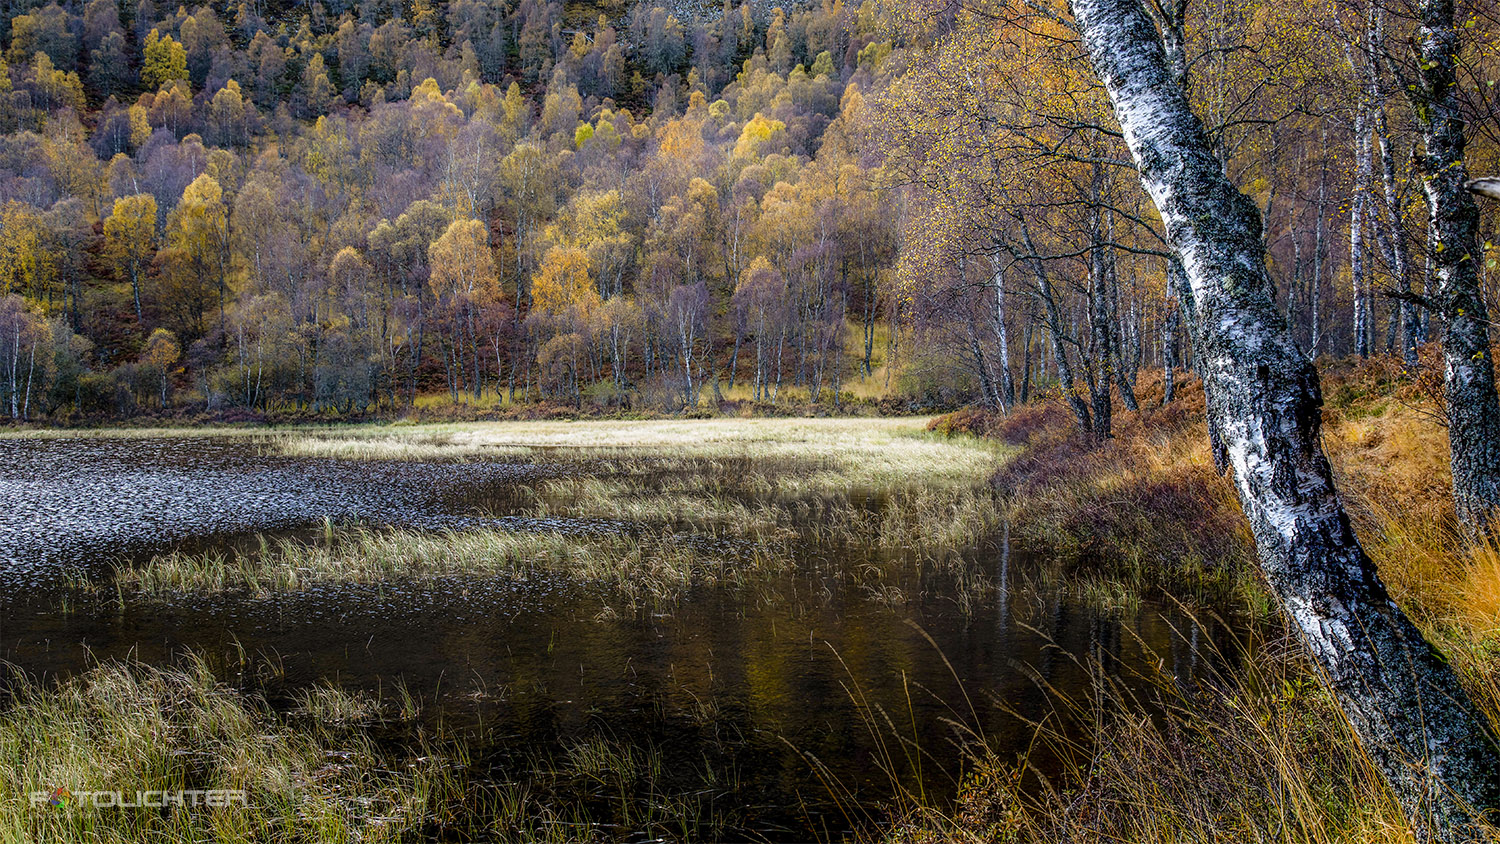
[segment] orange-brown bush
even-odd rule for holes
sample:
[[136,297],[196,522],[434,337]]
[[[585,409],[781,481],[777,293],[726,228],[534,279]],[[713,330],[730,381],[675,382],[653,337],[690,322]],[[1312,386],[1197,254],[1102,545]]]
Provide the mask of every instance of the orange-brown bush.
[[982,411],[967,410],[934,420],[929,429],[944,433],[975,433],[1021,447],[1021,451],[996,474],[994,482],[1006,499],[1013,532],[1032,547],[1048,552],[1071,567],[1091,567],[1110,577],[1182,590],[1234,587],[1251,552],[1250,537],[1231,484],[1214,470],[1203,429],[1203,392],[1195,380],[1180,383],[1173,403],[1163,406],[1160,374],[1143,373],[1137,385],[1141,412],[1116,414],[1112,440],[1098,445],[1079,431],[1069,409],[1059,399],[1023,407],[1004,417]]
[[991,410],[970,406],[955,412],[934,418],[927,426],[928,430],[945,436],[966,435],[981,437],[995,437],[1006,417]]

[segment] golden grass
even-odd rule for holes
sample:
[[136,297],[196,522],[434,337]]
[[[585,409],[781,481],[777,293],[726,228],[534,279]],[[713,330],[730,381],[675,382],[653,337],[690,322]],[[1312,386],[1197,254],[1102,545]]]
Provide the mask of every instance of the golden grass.
[[1218,660],[1237,667],[1184,683],[1165,653],[1137,679],[1146,689],[1134,692],[1092,663],[1079,663],[1097,677],[1091,695],[1075,700],[1049,691],[1054,707],[1046,718],[1032,723],[1033,746],[1019,762],[1000,758],[974,733],[973,769],[963,785],[957,811],[931,806],[908,794],[903,818],[885,840],[905,844],[970,841],[1048,844],[1059,841],[1166,842],[1386,842],[1411,844],[1403,815],[1367,758],[1358,750],[1336,705],[1305,663],[1279,643],[1265,643],[1237,654],[1203,653],[1205,666]]
[[783,569],[787,560],[761,549],[733,558],[711,556],[679,542],[671,532],[652,536],[571,536],[553,532],[513,532],[493,530],[435,533],[354,528],[336,532],[328,545],[311,545],[291,540],[263,541],[259,553],[164,554],[139,567],[119,569],[117,583],[157,596],[189,591],[242,590],[254,595],[301,590],[324,583],[375,583],[398,579],[428,579],[445,577],[520,578],[549,574],[578,582],[607,584],[632,601],[670,600],[696,584],[740,583]]
[[[802,535],[818,540],[836,530],[841,538],[871,541],[881,545],[956,548],[971,543],[998,524],[1001,515],[987,482],[1010,451],[996,443],[967,437],[945,438],[927,433],[924,419],[716,419],[648,421],[514,422],[288,434],[269,441],[268,447],[282,454],[354,460],[426,460],[523,459],[567,468],[563,476],[536,485],[537,502],[529,514],[540,517],[591,517],[679,527],[764,541]],[[867,495],[881,500],[879,515],[856,511],[850,499]]]
[[1181,398],[1168,408],[1158,408],[1160,393],[1153,397],[1151,380],[1143,376],[1139,385],[1143,414],[1117,413],[1114,438],[1100,446],[1078,437],[1070,414],[1058,405],[1025,408],[997,425],[998,436],[1027,443],[996,477],[1004,500],[1004,512],[1016,536],[1033,550],[1048,552],[1076,578],[1110,577],[1136,589],[1158,586],[1184,599],[1200,595],[1215,600],[1256,590],[1248,576],[1253,555],[1248,525],[1242,516],[1234,486],[1215,471],[1201,420],[1202,394],[1183,386]]
[[525,446],[455,443],[447,435],[437,434],[429,437],[392,435],[339,437],[326,435],[284,434],[270,437],[268,448],[278,454],[290,457],[375,461],[419,461],[525,458],[535,455],[535,449]]
[[1488,542],[1474,549],[1470,563],[1465,569],[1459,591],[1457,604],[1465,613],[1464,621],[1477,637],[1486,640],[1500,636],[1500,548],[1493,542]]
[[1378,358],[1367,362],[1342,365],[1325,378],[1325,392],[1333,396],[1325,427],[1325,445],[1357,533],[1398,603],[1455,665],[1478,705],[1500,724],[1500,548],[1492,541],[1472,543],[1458,525],[1452,505],[1448,441],[1437,404],[1414,381],[1401,376],[1398,362]]
[[337,429],[327,432],[303,432],[274,438],[271,445],[282,453],[353,459],[417,459],[468,458],[496,451],[507,456],[531,455],[551,459],[599,459],[641,457],[669,457],[679,459],[750,459],[772,463],[794,461],[818,467],[804,478],[776,478],[788,495],[832,489],[971,485],[985,481],[1008,450],[993,443],[966,438],[946,439],[927,434],[927,420],[919,418],[851,419],[730,419],[619,421],[615,420],[508,422]]

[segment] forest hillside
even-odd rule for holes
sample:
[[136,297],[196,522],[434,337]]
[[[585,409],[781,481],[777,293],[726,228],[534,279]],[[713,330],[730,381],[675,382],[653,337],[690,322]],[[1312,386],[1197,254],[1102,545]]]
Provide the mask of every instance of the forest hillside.
[[[148,415],[235,419],[491,412],[538,402],[573,409],[673,412],[711,406],[915,409],[977,404],[1005,408],[1044,394],[1069,397],[1081,426],[1107,434],[1110,402],[1132,406],[1136,371],[1194,366],[1189,314],[1167,264],[1154,211],[1134,187],[1100,88],[1079,64],[1076,43],[982,26],[964,9],[875,2],[676,4],[460,0],[450,3],[172,4],[13,2],[0,25],[0,204],[0,412],[12,420],[98,420]],[[1431,279],[1412,117],[1389,97],[1403,70],[1364,49],[1373,19],[1336,15],[1320,5],[1245,2],[1195,10],[1187,27],[1204,48],[1190,79],[1232,176],[1262,206],[1278,301],[1308,355],[1414,354],[1432,335],[1429,311],[1416,305]],[[1496,55],[1492,29],[1476,26],[1462,65],[1473,111],[1470,169],[1500,172],[1488,110]]]

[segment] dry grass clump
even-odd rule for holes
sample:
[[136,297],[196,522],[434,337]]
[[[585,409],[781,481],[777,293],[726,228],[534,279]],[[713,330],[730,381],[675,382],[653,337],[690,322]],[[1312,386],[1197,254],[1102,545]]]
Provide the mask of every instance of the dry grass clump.
[[689,464],[693,461],[676,461],[663,473],[661,465],[641,474],[600,477],[573,477],[549,480],[537,487],[539,502],[531,512],[535,517],[588,517],[688,528],[698,532],[764,542],[782,542],[798,538],[816,542],[866,543],[876,547],[933,551],[965,548],[994,531],[1001,521],[1000,502],[988,486],[884,488],[856,501],[795,470],[736,472]]
[[[278,715],[262,698],[221,685],[203,660],[194,659],[181,668],[161,668],[132,663],[108,663],[54,687],[41,685],[17,673],[10,678],[9,700],[0,719],[0,842],[266,841],[398,841],[420,830],[443,800],[457,790],[448,768],[433,747],[395,755],[372,744],[366,732],[329,717],[331,713],[356,716],[365,724],[380,715],[379,703],[329,687],[318,691],[319,704],[298,715]],[[72,793],[121,790],[129,800],[142,790],[233,789],[246,791],[246,803],[219,808],[125,809],[96,807],[88,800],[61,807],[33,806],[29,794],[62,788]]]
[[1196,590],[1222,594],[1239,588],[1254,550],[1232,483],[1215,472],[1202,422],[1203,394],[1196,382],[1181,384],[1173,404],[1162,407],[1160,380],[1143,374],[1136,386],[1143,412],[1116,415],[1113,439],[1099,446],[1081,436],[1067,408],[1057,401],[1020,409],[996,427],[996,436],[1022,450],[994,476],[1014,531],[1031,547],[1048,551],[1072,565],[1096,570],[1101,566],[1112,576],[1133,584],[1165,586],[1180,594]]
[[[816,541],[872,542],[883,547],[957,548],[972,544],[999,524],[999,510],[987,481],[1007,452],[1005,448],[970,438],[947,440],[925,434],[920,423],[902,420],[711,420],[692,422],[632,423],[622,444],[590,450],[574,446],[545,453],[547,462],[576,461],[580,470],[539,484],[533,515],[602,518],[682,528],[757,541],[783,541],[797,536]],[[693,443],[679,438],[695,429],[699,436]],[[598,431],[586,434],[569,442],[588,442]]]
[[1144,677],[1146,693],[1134,694],[1096,668],[1094,694],[1074,703],[1054,693],[1055,711],[1032,727],[1036,738],[1029,756],[1017,762],[1001,759],[979,746],[957,810],[939,810],[912,803],[886,840],[890,842],[988,841],[994,842],[1120,841],[1137,842],[1411,842],[1404,818],[1376,772],[1357,747],[1339,711],[1307,665],[1280,643],[1239,654],[1228,662],[1241,667],[1188,684],[1164,668]]
[[1441,362],[1435,346],[1424,349],[1420,369],[1406,374],[1397,360],[1386,358],[1347,362],[1331,368],[1324,376],[1328,405],[1325,442],[1349,513],[1361,540],[1398,602],[1452,661],[1476,701],[1495,722],[1500,722],[1500,551],[1492,540],[1473,544],[1458,525],[1452,504],[1448,441],[1440,410]]
[[703,475],[679,475],[663,484],[641,476],[625,476],[566,478],[546,481],[535,487],[540,501],[530,512],[538,518],[561,517],[581,517],[600,518],[644,524],[666,524],[707,532],[768,541],[785,539],[795,534],[784,511],[769,502],[748,500],[706,486]]
[[1500,547],[1493,540],[1476,547],[1472,552],[1469,565],[1464,572],[1457,595],[1457,605],[1463,613],[1462,622],[1482,641],[1492,641],[1500,638]]
[[[705,782],[719,786],[684,791],[653,745],[596,734],[581,736],[558,753],[525,750],[517,770],[505,772],[472,759],[467,744],[444,737],[428,738],[432,726],[412,721],[415,705],[401,686],[399,699],[390,703],[324,683],[294,694],[290,710],[271,706],[265,695],[224,685],[202,658],[191,658],[178,669],[112,661],[56,685],[41,684],[16,671],[0,689],[0,843],[9,844],[184,842],[391,842],[401,841],[612,842],[626,836],[648,840],[721,840],[747,823],[752,812],[724,808],[714,800],[737,774],[729,769],[704,770]],[[138,800],[137,792],[240,789],[246,800],[223,808],[102,808],[75,798],[82,792],[121,791],[126,800]],[[33,806],[30,793],[62,788],[76,797],[65,807]]]
[[288,539],[262,541],[258,552],[171,553],[157,556],[141,566],[117,570],[116,582],[149,594],[239,590],[255,595],[295,591],[326,583],[375,583],[399,579],[429,579],[447,577],[524,578],[556,575],[576,582],[605,584],[631,599],[669,599],[698,584],[739,583],[783,569],[788,561],[761,548],[733,557],[703,553],[669,532],[651,535],[570,535],[554,532],[515,532],[492,530],[434,533],[358,527],[336,531],[328,544],[308,544]]

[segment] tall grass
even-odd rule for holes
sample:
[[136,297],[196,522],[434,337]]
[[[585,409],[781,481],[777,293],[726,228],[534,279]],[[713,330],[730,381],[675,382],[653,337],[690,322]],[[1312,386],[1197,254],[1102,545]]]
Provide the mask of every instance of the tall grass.
[[[715,840],[746,820],[733,808],[716,807],[712,798],[735,776],[733,771],[706,770],[707,790],[672,786],[660,751],[648,743],[620,741],[607,733],[585,734],[554,753],[518,748],[520,758],[504,771],[472,758],[465,742],[411,720],[416,707],[402,687],[391,702],[324,683],[294,694],[291,709],[273,707],[262,694],[225,685],[204,660],[195,657],[172,669],[130,661],[105,663],[58,685],[42,684],[15,672],[0,705],[0,837],[2,844],[189,842],[380,842],[394,841],[601,842],[617,840],[618,830],[637,830],[648,840]],[[73,794],[119,790],[128,801],[144,791],[231,789],[245,792],[245,801],[220,808],[168,809],[104,808],[76,799],[68,806],[33,805],[30,794],[62,788]]]
[[1099,446],[1078,435],[1067,409],[1056,402],[1021,409],[1005,420],[960,420],[1020,449],[996,474],[1006,515],[1023,544],[1073,565],[1082,577],[1104,575],[1141,587],[1163,587],[1182,597],[1194,593],[1216,600],[1253,590],[1253,543],[1232,483],[1214,469],[1202,420],[1203,395],[1195,383],[1181,385],[1173,405],[1160,406],[1160,381],[1143,375],[1137,386],[1143,413],[1116,415],[1113,439]]
[[1025,842],[1092,841],[1149,842],[1412,842],[1401,811],[1368,759],[1361,754],[1339,710],[1297,652],[1284,641],[1241,643],[1236,653],[1217,652],[1203,638],[1198,671],[1190,679],[1163,667],[1173,665],[1166,653],[1131,685],[1106,673],[1097,661],[1079,661],[1094,677],[1091,694],[1076,699],[1048,690],[1052,708],[1043,718],[1028,722],[1034,741],[1021,759],[1003,758],[991,751],[977,732],[969,732],[973,763],[956,807],[936,807],[908,799],[903,817],[885,837],[890,842],[984,841]]
[[[428,743],[403,754],[376,746],[362,727],[381,717],[381,703],[327,686],[308,696],[300,714],[278,715],[263,698],[222,685],[202,659],[193,659],[180,668],[161,668],[132,663],[107,663],[56,686],[45,686],[15,672],[0,723],[0,842],[267,841],[398,841],[422,829],[441,804],[461,792],[449,760],[455,748]],[[95,807],[88,800],[63,807],[34,806],[29,794],[62,788],[72,792],[121,790],[129,797],[147,790],[232,789],[245,791],[246,803],[217,808],[151,810]]]
[[[1207,661],[1236,667],[1190,685],[1164,668],[1145,675],[1145,696],[1101,677],[1091,698],[1080,703],[1055,694],[1053,716],[1034,724],[1037,751],[1018,762],[980,751],[956,812],[912,804],[890,838],[895,841],[1184,841],[1411,842],[1411,831],[1338,710],[1294,644],[1258,643]],[[1266,619],[1272,604],[1253,571],[1253,549],[1231,482],[1213,469],[1204,432],[1201,387],[1189,383],[1174,404],[1161,408],[1159,379],[1144,375],[1137,386],[1145,411],[1117,417],[1115,440],[1099,448],[1081,441],[1060,404],[1023,410],[1009,419],[956,418],[937,427],[982,428],[1023,450],[998,474],[1016,530],[1031,544],[1051,549],[1072,568],[1068,579],[1160,585],[1178,593],[1206,590],[1237,595]],[[1469,693],[1492,720],[1500,724],[1500,544],[1467,542],[1453,515],[1445,431],[1423,377],[1407,378],[1398,361],[1376,360],[1325,368],[1325,445],[1360,540],[1400,604],[1453,663]]]
[[748,419],[509,422],[347,429],[323,433],[303,432],[275,438],[273,447],[285,454],[310,454],[347,459],[430,459],[471,456],[496,448],[507,455],[527,448],[557,462],[616,458],[741,459],[772,463],[794,461],[816,468],[804,477],[782,480],[790,497],[813,491],[943,485],[964,486],[984,481],[995,470],[998,456],[1008,451],[998,444],[974,439],[947,439],[926,434],[926,419]]
[[491,530],[434,533],[359,527],[337,530],[328,544],[309,544],[290,539],[262,541],[258,552],[171,553],[157,556],[141,566],[120,568],[116,574],[117,583],[150,594],[167,595],[175,592],[241,590],[254,594],[294,591],[325,583],[375,583],[397,579],[427,579],[445,577],[527,578],[537,576],[560,576],[577,582],[607,584],[631,599],[667,600],[698,584],[738,583],[782,569],[785,559],[758,549],[739,556],[711,555],[684,543],[672,533],[637,535],[571,535],[554,532],[514,532]]
[[285,456],[292,457],[369,461],[413,461],[525,458],[533,455],[533,449],[520,445],[502,445],[456,442],[446,435],[417,436],[350,434],[343,436],[317,435],[292,433],[274,435],[266,438],[267,451]]

